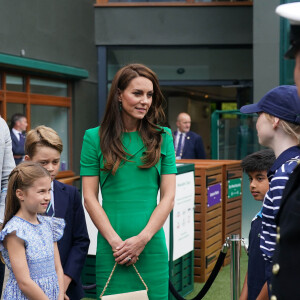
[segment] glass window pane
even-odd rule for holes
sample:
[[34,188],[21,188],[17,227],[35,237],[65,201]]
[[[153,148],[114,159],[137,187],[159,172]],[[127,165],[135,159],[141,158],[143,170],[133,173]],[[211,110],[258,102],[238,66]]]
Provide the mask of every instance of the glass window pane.
[[65,82],[61,82],[51,81],[43,79],[39,79],[31,78],[30,81],[30,89],[31,93],[36,94],[43,94],[52,95],[56,96],[67,97],[67,83]]
[[63,151],[61,157],[61,170],[69,169],[69,136],[68,131],[69,133],[68,122],[68,108],[62,107],[47,106],[37,105],[31,105],[31,128],[35,128],[36,126],[43,125],[53,128],[59,135],[62,140],[63,144]]
[[24,77],[15,75],[11,75],[7,74],[6,77],[6,89],[10,91],[24,92],[25,90]]
[[263,147],[258,143],[258,139],[256,131],[256,123],[257,117],[248,116],[240,116],[224,114],[220,118],[218,127],[219,129],[218,135],[219,153],[219,159],[239,160],[252,153],[262,149]]
[[252,71],[252,48],[223,48],[203,47],[199,48],[195,47],[191,48],[166,48],[152,47],[144,48],[124,47],[122,48],[108,48],[108,80],[111,81],[118,69],[127,64],[138,62],[146,65],[156,72],[160,80],[230,80],[234,79],[241,80],[251,80],[253,76]]
[[26,106],[25,104],[15,103],[7,103],[6,107],[7,111],[7,123],[10,127],[11,123],[11,118],[14,114],[19,113],[26,115]]

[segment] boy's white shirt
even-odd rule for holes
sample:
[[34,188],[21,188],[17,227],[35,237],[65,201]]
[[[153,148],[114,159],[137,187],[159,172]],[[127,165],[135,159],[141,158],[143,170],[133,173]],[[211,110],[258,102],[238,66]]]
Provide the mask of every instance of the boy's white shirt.
[[51,199],[50,199],[53,209],[53,211],[55,211],[54,200],[54,183],[52,180],[51,185],[51,192],[50,190]]

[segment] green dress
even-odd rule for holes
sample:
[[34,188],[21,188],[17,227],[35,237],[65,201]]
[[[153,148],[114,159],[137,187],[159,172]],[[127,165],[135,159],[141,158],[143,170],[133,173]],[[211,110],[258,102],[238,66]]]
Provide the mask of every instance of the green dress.
[[[103,166],[103,156],[100,148],[99,127],[86,131],[83,143],[81,157],[81,176],[99,176],[103,201],[102,205],[114,229],[123,240],[139,234],[147,224],[152,213],[157,205],[157,196],[160,185],[160,176],[164,174],[172,174],[176,173],[175,157],[172,134],[167,127],[162,134],[161,156],[160,161],[153,167],[146,169],[138,168],[145,148],[138,132],[123,133],[122,141],[127,153],[131,153],[130,162],[123,162],[117,171],[115,175],[100,170]],[[140,255],[136,266],[149,289],[148,294],[150,300],[168,300],[168,256],[163,228],[153,236]],[[117,265],[116,270],[104,295],[122,293],[145,289],[132,266]],[[97,241],[96,270],[97,296],[99,296],[105,284],[114,265],[114,259],[111,247],[99,232]]]

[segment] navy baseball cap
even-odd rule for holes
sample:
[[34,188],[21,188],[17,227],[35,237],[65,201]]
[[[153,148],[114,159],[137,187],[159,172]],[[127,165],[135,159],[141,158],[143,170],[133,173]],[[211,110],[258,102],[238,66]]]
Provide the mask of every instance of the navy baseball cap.
[[283,85],[275,88],[269,91],[259,102],[241,107],[240,112],[247,114],[255,113],[264,112],[281,119],[295,124],[300,124],[300,99],[297,93],[297,87],[293,85]]

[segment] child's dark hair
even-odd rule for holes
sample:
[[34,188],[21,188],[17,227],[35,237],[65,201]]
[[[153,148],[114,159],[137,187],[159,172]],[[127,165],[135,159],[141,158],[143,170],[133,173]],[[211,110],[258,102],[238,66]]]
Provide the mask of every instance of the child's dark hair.
[[31,187],[37,179],[45,177],[50,177],[49,172],[38,163],[30,162],[22,162],[17,166],[13,169],[9,176],[8,186],[7,190],[6,203],[5,211],[4,220],[2,227],[3,228],[10,219],[17,213],[20,208],[20,202],[16,194],[16,189],[25,190]]
[[276,158],[274,153],[273,150],[269,149],[265,149],[258,151],[251,154],[247,156],[242,160],[241,165],[243,169],[243,171],[247,173],[252,172],[263,171],[267,171],[270,169],[274,162]]

